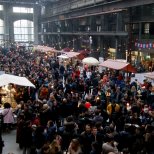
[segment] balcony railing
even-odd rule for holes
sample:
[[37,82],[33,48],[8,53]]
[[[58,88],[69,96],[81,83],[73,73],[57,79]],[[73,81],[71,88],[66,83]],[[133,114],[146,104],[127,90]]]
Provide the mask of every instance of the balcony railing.
[[146,35],[141,35],[141,39],[154,39],[154,35],[152,35],[146,34],[148,35],[144,34]]
[[58,34],[63,35],[88,35],[103,36],[122,36],[127,37],[128,35],[128,33],[127,32],[119,31],[115,32],[117,31],[105,31],[97,32],[95,31],[91,32],[93,31],[89,32],[81,31],[76,31],[62,32],[51,32],[48,31],[43,33],[45,35],[60,35]]
[[119,0],[73,0],[73,1],[66,3],[60,3],[60,4],[56,6],[52,6],[54,7],[44,15],[47,16],[45,17],[58,14],[66,12],[71,10],[80,8],[92,5],[95,5],[99,3],[105,3],[103,4],[115,2],[117,1],[121,1]]

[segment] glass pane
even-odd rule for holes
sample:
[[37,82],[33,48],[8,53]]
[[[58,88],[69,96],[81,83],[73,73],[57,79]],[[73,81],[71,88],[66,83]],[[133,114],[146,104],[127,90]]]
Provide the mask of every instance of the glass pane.
[[14,22],[14,27],[15,41],[33,41],[34,39],[34,31],[33,22],[28,20],[19,20]]
[[3,40],[3,35],[0,35],[0,40]]
[[21,24],[21,27],[27,27],[27,20],[20,20]]
[[20,27],[20,21],[15,21],[14,23],[14,27]]
[[15,40],[19,40],[20,38],[19,39],[20,35],[14,35]]
[[27,30],[27,34],[33,34],[33,32],[32,28],[28,28]]
[[28,42],[28,35],[25,35],[24,37]]
[[13,12],[20,13],[20,7],[13,7]]
[[21,28],[14,28],[14,34],[21,34],[20,29]]
[[32,33],[30,34],[34,34],[34,28],[31,28]]
[[31,35],[31,41],[34,41],[34,35]]
[[4,26],[4,21],[0,19],[0,26]]
[[4,10],[3,9],[3,5],[0,5],[0,11]]
[[4,27],[0,27],[0,34],[4,34]]
[[13,7],[13,12],[16,13],[33,13],[33,8],[19,7]]
[[25,30],[24,32],[25,28],[21,28],[21,34],[25,34]]

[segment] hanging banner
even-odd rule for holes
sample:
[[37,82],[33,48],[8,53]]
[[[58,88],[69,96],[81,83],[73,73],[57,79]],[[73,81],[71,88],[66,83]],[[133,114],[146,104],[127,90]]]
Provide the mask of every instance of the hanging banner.
[[149,44],[147,42],[146,47],[147,48],[149,48]]
[[154,48],[154,42],[152,43],[145,43],[147,44],[143,43],[139,43],[135,42],[135,46],[139,48],[145,48],[143,49],[148,48]]
[[141,42],[140,47],[141,49],[143,47]]
[[146,48],[146,44],[143,44],[143,48]]

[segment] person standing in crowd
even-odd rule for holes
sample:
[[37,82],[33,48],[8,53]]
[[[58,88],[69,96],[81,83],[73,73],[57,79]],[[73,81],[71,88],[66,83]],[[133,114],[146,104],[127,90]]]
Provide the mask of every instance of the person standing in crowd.
[[71,141],[68,149],[68,153],[71,154],[83,154],[82,151],[80,144],[78,140],[79,139],[72,139],[72,141]]
[[3,124],[3,116],[1,112],[0,115],[0,154],[2,154],[4,145],[4,142],[2,138]]
[[44,103],[40,111],[40,122],[43,127],[46,127],[47,125],[47,123],[50,119],[51,121],[51,114],[52,116],[51,111],[51,110],[49,106],[47,106],[49,105],[45,103],[45,105]]
[[32,139],[32,130],[30,121],[26,121],[24,124],[24,126],[22,130],[22,138],[21,136],[23,143],[22,141],[23,150],[23,154],[30,154],[31,153]]
[[114,152],[116,154],[120,153],[119,152],[117,148],[117,145],[115,141],[114,142],[114,138],[111,134],[111,136],[108,136],[105,143],[103,143],[102,148],[102,153],[104,154],[108,154],[110,152]]
[[107,110],[109,117],[110,115],[110,120],[112,121],[116,121],[116,120],[118,117],[120,113],[120,107],[116,102],[115,98],[111,98],[111,103],[107,106]]
[[88,123],[85,127],[85,131],[81,133],[80,138],[80,142],[83,149],[84,154],[89,154],[91,150],[92,138],[91,127]]
[[14,124],[14,120],[13,111],[11,107],[10,103],[5,103],[4,106],[4,111],[3,109],[2,114],[4,118],[4,130],[8,132],[9,131],[10,131],[13,124]]

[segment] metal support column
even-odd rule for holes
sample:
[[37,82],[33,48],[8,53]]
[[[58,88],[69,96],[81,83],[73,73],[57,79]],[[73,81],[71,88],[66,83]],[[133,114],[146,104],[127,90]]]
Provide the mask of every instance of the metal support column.
[[[115,39],[115,47],[116,51],[115,58],[118,59],[119,55],[118,51],[119,53],[118,48],[118,36],[116,36]],[[116,32],[120,31],[119,30],[119,13],[117,13],[116,20]]]
[[6,3],[4,6],[4,40],[6,47],[9,43],[13,43],[14,41],[13,24],[12,18],[10,18],[10,9],[11,11],[9,4]]
[[38,37],[38,32],[39,26],[38,28],[39,23],[38,25],[39,20],[40,10],[40,6],[38,5],[34,5],[33,10],[34,10],[33,15],[34,29],[34,44],[39,44]]

